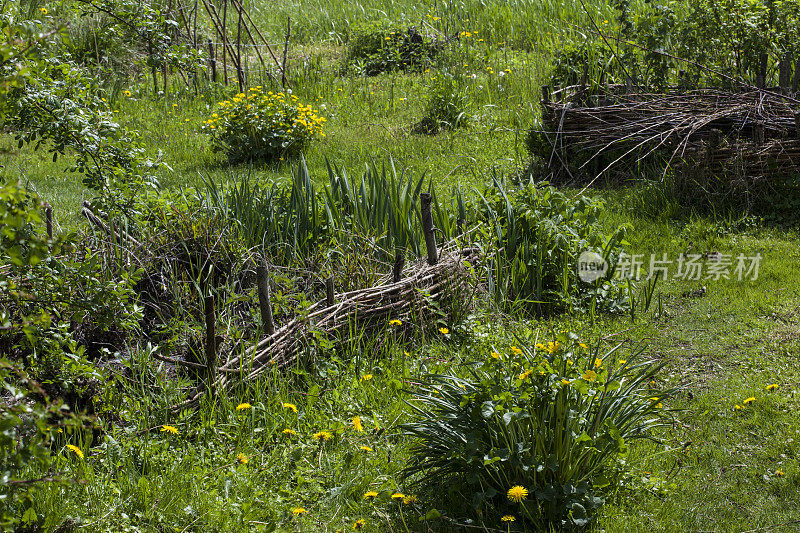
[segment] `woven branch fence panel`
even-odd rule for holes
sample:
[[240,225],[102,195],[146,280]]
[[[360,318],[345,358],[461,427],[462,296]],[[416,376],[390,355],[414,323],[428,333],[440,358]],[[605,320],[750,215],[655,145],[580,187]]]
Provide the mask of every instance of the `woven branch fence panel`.
[[800,102],[772,91],[756,90],[738,93],[709,89],[661,94],[642,92],[585,96],[579,87],[570,87],[561,92],[564,96],[558,101],[542,100],[542,130],[537,131],[546,139],[543,153],[550,168],[559,168],[574,177],[578,175],[597,175],[618,166],[630,172],[630,164],[656,158],[666,168],[720,172],[736,171],[737,175],[748,180],[767,179],[800,172]]
[[[217,391],[238,383],[245,383],[263,376],[274,369],[285,369],[298,364],[304,350],[321,336],[334,341],[346,338],[353,330],[370,332],[386,328],[390,319],[413,322],[430,315],[434,306],[445,309],[466,305],[472,292],[471,265],[476,259],[476,250],[462,248],[453,242],[444,247],[436,265],[430,265],[423,260],[409,266],[410,275],[395,282],[389,274],[377,286],[335,295],[333,306],[323,300],[309,307],[304,315],[296,317],[243,353],[233,357],[219,367],[211,390]],[[176,410],[195,406],[207,391],[201,390],[190,399],[174,407]]]

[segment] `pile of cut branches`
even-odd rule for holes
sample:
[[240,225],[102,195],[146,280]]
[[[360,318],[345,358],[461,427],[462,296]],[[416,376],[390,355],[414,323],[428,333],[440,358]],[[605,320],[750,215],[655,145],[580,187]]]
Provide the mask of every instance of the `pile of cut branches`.
[[773,91],[759,90],[737,93],[711,89],[655,94],[644,92],[617,94],[612,89],[600,95],[586,96],[578,85],[563,90],[558,101],[542,100],[542,130],[532,130],[529,145],[532,152],[543,158],[549,168],[576,181],[614,170],[609,176],[629,175],[635,164],[654,161],[665,171],[670,168],[681,171],[710,172],[748,181],[785,176],[800,171],[800,102]]

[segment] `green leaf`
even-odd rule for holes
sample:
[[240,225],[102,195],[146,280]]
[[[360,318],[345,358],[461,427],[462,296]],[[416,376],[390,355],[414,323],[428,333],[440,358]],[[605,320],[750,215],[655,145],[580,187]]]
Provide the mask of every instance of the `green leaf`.
[[441,513],[436,509],[434,508],[430,510],[422,517],[422,520],[433,520],[441,518]]

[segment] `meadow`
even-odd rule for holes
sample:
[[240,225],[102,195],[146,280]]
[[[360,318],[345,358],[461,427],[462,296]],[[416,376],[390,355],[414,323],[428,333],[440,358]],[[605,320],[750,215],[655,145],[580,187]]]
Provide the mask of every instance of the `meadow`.
[[[480,267],[468,309],[436,308],[430,314],[353,332],[334,343],[320,337],[293,366],[271,369],[257,380],[204,395],[195,409],[172,409],[204,383],[179,365],[203,333],[203,284],[192,270],[166,290],[176,309],[162,324],[144,327],[145,304],[116,286],[108,292],[128,302],[138,320],[119,341],[89,357],[67,316],[38,331],[52,342],[31,345],[27,374],[84,407],[88,420],[40,442],[50,459],[3,468],[0,516],[11,531],[533,531],[538,530],[771,532],[800,530],[800,402],[797,361],[800,350],[800,236],[798,232],[796,177],[781,187],[752,189],[754,202],[726,198],[703,201],[702,183],[693,190],[645,169],[624,182],[556,185],[553,199],[520,207],[519,220],[552,208],[552,219],[564,224],[563,205],[596,201],[596,237],[606,244],[624,226],[622,250],[648,267],[652,257],[672,260],[667,276],[609,285],[603,311],[581,298],[558,300],[558,312],[533,313],[487,282]],[[155,94],[144,59],[105,78],[97,63],[97,88],[114,120],[135,134],[147,158],[161,162],[152,174],[160,187],[137,220],[143,228],[136,235],[154,249],[165,250],[170,240],[204,244],[234,266],[262,241],[237,233],[236,217],[211,201],[213,188],[226,198],[234,184],[261,186],[265,210],[268,187],[289,191],[297,175],[307,176],[321,198],[343,169],[355,185],[364,172],[394,167],[394,179],[423,180],[422,190],[434,190],[444,216],[441,238],[454,236],[459,201],[466,202],[469,245],[501,254],[507,247],[494,244],[489,206],[508,195],[547,190],[526,144],[529,130],[539,125],[542,85],[553,85],[554,65],[571,46],[605,46],[593,33],[599,26],[622,36],[621,6],[644,19],[651,2],[486,0],[343,2],[328,0],[266,4],[251,0],[244,5],[269,42],[283,43],[288,17],[291,27],[286,88],[255,67],[247,87],[294,96],[326,119],[322,131],[298,155],[235,163],[215,148],[208,120],[240,92],[235,84],[212,83],[202,74],[193,85],[173,72],[166,94]],[[486,380],[496,377],[493,401],[515,402],[496,390],[525,391],[525,368],[540,368],[549,353],[615,373],[640,363],[656,373],[635,391],[654,427],[622,444],[592,488],[604,501],[584,523],[574,506],[561,523],[539,523],[509,495],[483,492],[484,503],[453,481],[403,473],[420,453],[419,437],[408,428],[421,421],[419,407],[453,396],[454,409]],[[338,227],[327,217],[298,257],[272,255],[273,306],[279,327],[324,296],[324,280],[331,275],[338,294],[389,272],[398,237],[352,221]],[[18,144],[17,125],[0,135],[0,181],[21,183],[53,208],[56,232],[98,250],[115,249],[82,215],[82,203],[103,195],[83,182],[74,151],[57,158],[32,142]],[[345,62],[355,26],[380,20],[441,38],[456,35],[428,66],[367,75],[363,66]],[[261,338],[254,286],[234,294],[234,279],[219,292],[218,332],[229,355]],[[45,7],[50,26],[66,21],[73,51],[82,43],[100,60],[96,34],[102,19],[75,16],[89,4],[65,0],[55,5],[31,2],[29,14]],[[760,257],[758,275],[678,277],[675,261],[686,254],[714,257]],[[137,277],[124,251],[102,255],[96,279]],[[439,123],[436,133],[418,130],[438,101],[457,108],[458,122]],[[12,374],[3,373],[3,410],[22,402]],[[483,454],[462,472],[465,480],[501,460]],[[25,342],[3,327],[0,333],[13,337],[7,358],[22,360]],[[141,259],[165,272],[183,257],[177,244],[173,259]],[[669,3],[675,25],[689,16],[690,3]],[[574,261],[563,265],[554,257],[558,275],[573,276]],[[24,441],[24,430],[0,442],[9,449]],[[455,464],[467,445],[451,449],[446,461]],[[559,391],[570,369],[552,373]],[[280,227],[268,235],[290,248]],[[417,223],[408,222],[412,241],[421,234]],[[339,204],[322,199],[320,213]],[[450,376],[452,383],[431,381],[432,376]],[[517,442],[540,442],[528,433]],[[14,318],[11,303],[0,316]],[[578,230],[558,228],[557,238]]]

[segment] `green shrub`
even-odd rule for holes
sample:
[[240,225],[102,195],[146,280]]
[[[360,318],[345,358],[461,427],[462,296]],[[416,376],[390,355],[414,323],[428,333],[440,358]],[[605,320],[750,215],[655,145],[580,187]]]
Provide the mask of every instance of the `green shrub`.
[[[414,441],[409,462],[401,474],[413,486],[437,492],[448,486],[448,500],[461,507],[458,512],[474,508],[478,518],[498,521],[500,515],[515,515],[539,530],[556,527],[587,525],[607,489],[612,491],[630,440],[652,437],[650,430],[666,421],[662,401],[674,394],[674,390],[656,392],[649,386],[662,367],[641,359],[641,351],[622,356],[618,347],[603,354],[579,342],[575,334],[561,334],[553,342],[520,348],[512,346],[508,354],[491,353],[472,366],[468,379],[449,374],[429,376],[413,395],[410,403],[417,419],[402,428]],[[511,487],[523,487],[528,493],[521,501],[512,501]]]
[[350,32],[344,67],[356,68],[366,75],[374,75],[384,72],[399,71],[419,71],[431,66],[443,47],[441,43],[422,34],[413,26],[405,28],[395,25],[388,21],[381,21],[370,23],[355,25]]
[[[620,227],[609,237],[600,231],[598,221],[605,209],[603,201],[582,195],[572,197],[546,184],[530,184],[509,191],[496,179],[493,185],[481,194],[481,220],[487,223],[489,230],[486,267],[490,294],[499,306],[508,310],[522,310],[534,315],[543,316],[565,311],[581,311],[590,310],[620,312],[625,310],[627,303],[622,284],[612,277],[622,249],[625,226]],[[585,251],[597,252],[609,265],[606,275],[591,283],[584,283],[578,276],[578,257]]]
[[300,103],[297,97],[291,94],[266,92],[260,87],[250,88],[247,93],[241,93],[219,103],[217,111],[202,125],[202,131],[210,135],[214,149],[225,152],[231,162],[270,160],[297,155],[318,135],[325,136],[322,131],[325,118],[319,116],[311,106]]
[[470,120],[466,110],[469,104],[469,97],[461,76],[455,76],[445,73],[435,78],[429,89],[429,98],[424,117],[414,128],[415,132],[431,134],[436,133],[444,128],[451,129],[467,125]]

